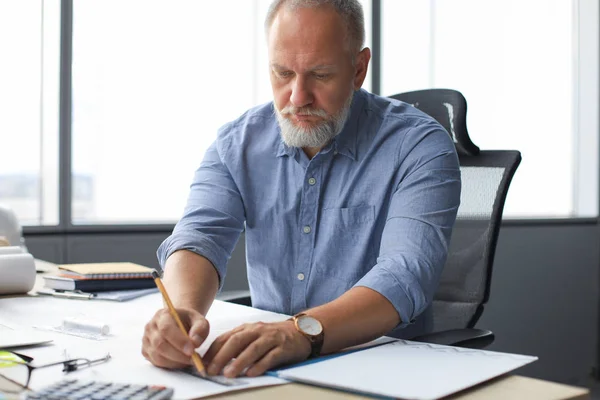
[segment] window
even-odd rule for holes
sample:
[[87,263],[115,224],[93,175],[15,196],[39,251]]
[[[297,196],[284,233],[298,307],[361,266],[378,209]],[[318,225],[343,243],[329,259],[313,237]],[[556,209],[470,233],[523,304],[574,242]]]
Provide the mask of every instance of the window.
[[60,1],[36,1],[5,0],[0,2],[0,53],[2,58],[0,68],[0,202],[9,206],[24,225],[56,225],[58,221],[58,135],[60,12]]
[[[23,224],[28,225],[146,224],[175,222],[182,212],[193,175],[219,127],[253,106],[271,100],[263,22],[270,0],[233,0],[218,2],[190,0],[107,0],[100,2],[73,0],[73,23],[72,40],[72,156],[71,165],[71,199],[63,199],[71,208],[71,221],[59,216],[59,87],[61,4],[68,7],[71,2],[2,0],[0,4],[0,35],[11,40],[0,40],[0,161],[0,201],[14,209]],[[372,73],[379,78],[382,95],[430,87],[451,87],[464,92],[469,104],[468,125],[473,141],[484,149],[519,149],[524,158],[511,186],[504,215],[515,218],[596,217],[598,213],[598,150],[599,6],[597,0],[425,0],[381,0],[381,52],[372,56],[381,60],[381,71],[369,71],[364,87],[370,90]],[[364,0],[367,46],[371,47],[372,1]]]
[[516,149],[522,152],[523,160],[511,186],[504,213],[508,217],[594,217],[598,214],[598,3],[593,0],[492,0],[414,1],[382,0],[382,65],[381,86],[383,95],[433,87],[446,87],[461,90],[469,104],[468,125],[472,140],[483,149]]
[[204,2],[193,0],[164,0],[158,1],[136,0],[109,0],[94,2],[79,0],[73,4],[73,196],[72,211],[74,223],[93,224],[175,222],[183,210],[194,171],[199,165],[207,148],[213,141],[220,126],[236,118],[251,107],[271,100],[267,54],[263,29],[263,22],[270,0],[245,0],[214,2]]

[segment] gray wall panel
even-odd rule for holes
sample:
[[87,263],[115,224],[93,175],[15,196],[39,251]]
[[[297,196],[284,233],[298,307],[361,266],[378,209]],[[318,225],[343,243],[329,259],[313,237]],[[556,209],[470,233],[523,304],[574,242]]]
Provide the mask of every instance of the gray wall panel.
[[495,262],[490,301],[477,326],[496,332],[496,341],[489,349],[535,355],[539,357],[538,361],[519,370],[520,374],[574,384],[585,384],[585,379],[596,362],[595,358],[598,334],[598,285],[599,247],[598,226],[504,226],[501,230]]
[[58,235],[46,235],[42,236],[26,236],[26,245],[30,253],[36,258],[59,264],[66,262],[65,245],[65,237]]
[[129,261],[156,268],[158,265],[156,254],[156,250],[160,244],[168,235],[167,233],[163,234],[151,233],[139,233],[135,234],[99,234],[69,235],[66,240],[67,248],[67,263],[125,261]]
[[248,283],[246,271],[245,244],[245,235],[242,234],[239,241],[236,246],[227,267],[227,273],[223,290],[248,290]]

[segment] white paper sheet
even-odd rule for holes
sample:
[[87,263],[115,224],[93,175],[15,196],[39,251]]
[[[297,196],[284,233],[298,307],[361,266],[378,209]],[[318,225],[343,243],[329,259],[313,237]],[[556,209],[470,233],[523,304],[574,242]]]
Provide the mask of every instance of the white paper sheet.
[[[110,333],[104,341],[94,341],[75,336],[52,332],[43,332],[52,336],[54,340],[52,345],[21,349],[21,352],[34,358],[34,362],[41,363],[52,362],[74,357],[99,358],[110,352],[112,358],[109,362],[71,373],[68,377],[127,383],[150,384],[160,384],[171,387],[175,390],[173,399],[192,399],[241,389],[237,387],[231,388],[198,378],[179,371],[170,371],[155,367],[141,355],[141,341],[145,325],[159,308],[163,306],[160,292],[124,302],[103,302],[84,300],[61,299],[52,297],[28,297],[0,299],[0,321],[25,326],[59,326],[65,318],[76,316],[110,326]],[[266,322],[285,320],[287,316],[227,303],[216,301],[207,316],[211,326],[211,332],[207,341],[200,349],[201,354],[219,334],[246,322],[262,321]],[[32,376],[31,387],[36,390],[64,378],[60,366],[36,370]],[[248,388],[288,383],[281,379],[269,376],[253,378],[238,378]]]
[[536,357],[469,349],[400,340],[341,356],[279,371],[278,376],[292,380],[374,395],[408,399],[430,400],[444,397],[506,373],[536,360]]
[[28,346],[52,342],[52,336],[34,329],[28,328],[20,328],[0,323],[0,349],[9,349],[20,346]]
[[[57,326],[67,317],[80,316],[110,326],[110,333],[105,341],[94,341],[74,336],[51,332],[53,344],[19,350],[25,354],[35,358],[34,362],[43,363],[76,357],[99,358],[110,352],[112,359],[108,362],[67,375],[77,378],[143,384],[160,384],[175,388],[174,399],[190,399],[228,392],[233,389],[177,371],[164,370],[153,366],[141,356],[141,340],[145,325],[163,304],[159,292],[122,303],[63,299],[47,297],[0,298],[0,323],[21,326]],[[408,399],[433,399],[445,396],[513,370],[537,359],[532,357],[485,351],[463,349],[405,341],[397,341],[320,362],[281,371],[280,377],[348,390]],[[232,304],[216,301],[207,317],[212,328],[209,337],[199,351],[202,355],[218,335],[243,323],[260,321],[271,322],[285,320],[288,316]],[[65,377],[58,367],[37,370],[32,376],[31,386],[36,390]],[[279,378],[264,376],[256,378],[242,378],[248,388],[287,383]]]

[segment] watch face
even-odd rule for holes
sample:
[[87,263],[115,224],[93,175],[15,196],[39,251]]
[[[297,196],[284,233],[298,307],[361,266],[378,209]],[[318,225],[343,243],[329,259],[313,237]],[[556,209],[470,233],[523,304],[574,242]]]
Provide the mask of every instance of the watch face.
[[297,321],[299,329],[301,329],[305,333],[314,336],[320,334],[322,331],[322,327],[319,321],[312,317],[308,316],[301,316]]

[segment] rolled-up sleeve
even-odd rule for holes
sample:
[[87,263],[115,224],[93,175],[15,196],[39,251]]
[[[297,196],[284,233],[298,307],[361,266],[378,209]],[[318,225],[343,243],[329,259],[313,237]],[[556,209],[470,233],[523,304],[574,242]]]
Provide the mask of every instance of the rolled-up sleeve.
[[400,146],[398,153],[397,167],[399,182],[391,198],[376,265],[361,279],[354,285],[368,287],[382,294],[393,304],[401,319],[401,324],[396,328],[401,328],[413,322],[431,303],[445,263],[452,230],[460,202],[461,185],[459,163],[453,144],[447,133],[435,125],[428,124],[424,127],[416,127]]
[[213,264],[219,276],[219,290],[221,290],[226,273],[226,265],[243,229],[245,219],[243,202],[239,191],[224,161],[228,148],[228,141],[222,138],[214,142],[207,151],[203,160],[194,177],[187,203],[182,217],[175,227],[173,232],[159,247],[157,253],[160,265],[164,269],[167,258],[174,252],[185,249],[203,256]]

